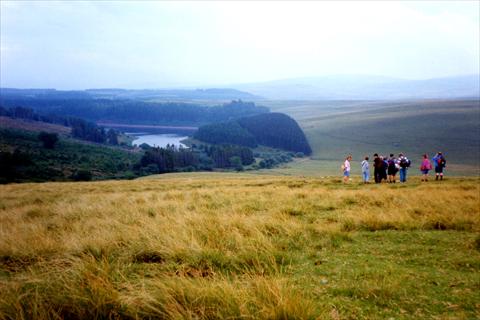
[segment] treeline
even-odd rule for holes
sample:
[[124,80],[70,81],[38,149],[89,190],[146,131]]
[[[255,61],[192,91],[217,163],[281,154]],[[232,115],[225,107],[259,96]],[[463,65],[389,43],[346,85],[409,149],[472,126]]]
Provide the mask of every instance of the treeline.
[[161,90],[155,89],[143,89],[137,90],[113,88],[95,89],[79,90],[67,91],[51,89],[28,89],[0,88],[0,95],[6,96],[17,99],[22,98],[49,99],[49,100],[60,99],[70,99],[74,98],[79,99],[134,99],[147,100],[149,99],[162,100],[182,99],[187,100],[197,99],[206,100],[234,100],[238,99],[251,100],[261,98],[246,92],[240,91],[235,89],[223,88],[196,89],[192,90],[182,89],[165,89]]
[[205,146],[204,149],[207,155],[212,159],[215,164],[216,168],[223,168],[234,167],[240,169],[244,165],[252,165],[255,161],[252,150],[250,148],[233,145],[215,145],[213,146]]
[[178,170],[187,168],[192,169],[186,171],[193,171],[199,163],[199,158],[192,150],[181,148],[177,149],[174,145],[168,145],[164,148],[157,147],[155,148],[150,148],[146,150],[140,161],[140,167],[146,168],[149,173],[162,173],[173,172]]
[[136,169],[138,170],[140,175],[147,174],[163,173],[183,171],[210,171],[216,168],[232,168],[240,171],[243,170],[243,166],[252,165],[255,161],[251,149],[239,146],[229,145],[206,146],[202,145],[197,148],[177,148],[171,144],[164,148],[157,147],[147,149],[141,159],[139,165]]
[[215,144],[222,143],[234,144],[251,147],[262,145],[294,152],[300,152],[306,155],[310,155],[312,151],[304,133],[294,119],[282,113],[265,113],[263,114],[241,118],[234,121],[206,125],[199,128],[194,137],[199,140],[209,143]]
[[96,125],[96,124],[77,117],[52,115],[43,115],[36,112],[32,108],[19,107],[5,108],[0,105],[0,116],[6,116],[6,117],[50,123],[62,125],[71,128],[71,133],[72,137],[83,140],[99,143],[107,143],[113,145],[118,145],[118,132],[112,129],[106,130],[103,128]]
[[131,124],[172,125],[197,125],[225,121],[247,116],[269,112],[268,108],[257,106],[252,102],[234,101],[218,106],[206,106],[189,103],[171,102],[148,102],[136,100],[98,99],[80,99],[76,98],[66,99],[44,99],[10,96],[12,95],[0,95],[0,105],[9,108],[20,106],[30,108],[43,115],[67,117],[68,116],[82,118],[87,120]]

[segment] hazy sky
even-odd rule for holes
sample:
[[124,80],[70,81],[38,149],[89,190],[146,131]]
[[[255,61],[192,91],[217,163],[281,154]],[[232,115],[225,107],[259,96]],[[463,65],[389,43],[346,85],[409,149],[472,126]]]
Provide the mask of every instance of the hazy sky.
[[400,2],[347,2],[227,1],[223,2],[89,1],[1,1],[1,56],[0,85],[6,87],[76,89],[105,87],[158,88],[179,85],[207,86],[298,77],[343,74],[366,74],[418,79],[445,76],[479,73],[480,43],[480,1]]

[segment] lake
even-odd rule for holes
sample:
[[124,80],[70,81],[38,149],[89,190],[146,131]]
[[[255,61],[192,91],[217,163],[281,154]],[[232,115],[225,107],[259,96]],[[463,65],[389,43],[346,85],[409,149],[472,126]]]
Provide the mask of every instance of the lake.
[[136,137],[132,144],[138,146],[145,143],[153,147],[166,147],[167,144],[174,145],[177,147],[183,146],[184,147],[188,147],[180,142],[180,141],[189,137],[187,136],[181,135],[169,133],[170,134],[156,134],[144,133],[140,132],[138,133],[127,133],[130,135]]
[[107,122],[99,122],[96,124],[109,128],[124,132],[126,134],[135,138],[135,140],[131,143],[138,146],[145,143],[153,147],[166,147],[167,144],[178,146],[188,147],[180,142],[180,141],[192,136],[198,128],[190,126],[170,126],[154,125],[132,124],[126,124]]

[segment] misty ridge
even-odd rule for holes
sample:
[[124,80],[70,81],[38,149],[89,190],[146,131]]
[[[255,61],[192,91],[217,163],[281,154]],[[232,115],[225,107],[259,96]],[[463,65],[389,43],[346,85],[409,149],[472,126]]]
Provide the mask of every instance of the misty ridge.
[[295,78],[252,83],[232,84],[228,87],[208,88],[203,89],[193,88],[163,89],[117,89],[113,88],[77,90],[31,89],[0,88],[0,96],[45,99],[75,98],[80,99],[131,99],[177,101],[186,101],[190,99],[205,100],[233,100],[240,99],[254,101],[267,99],[272,100],[390,100],[413,99],[437,99],[476,98],[480,97],[480,74],[427,79],[423,80],[411,80],[380,76],[356,75],[334,75],[330,76]]
[[388,100],[411,99],[433,99],[478,98],[480,94],[480,74],[462,76],[437,78],[422,80],[409,80],[379,76],[345,75],[317,77],[296,78],[238,85],[234,87],[269,99],[300,100]]

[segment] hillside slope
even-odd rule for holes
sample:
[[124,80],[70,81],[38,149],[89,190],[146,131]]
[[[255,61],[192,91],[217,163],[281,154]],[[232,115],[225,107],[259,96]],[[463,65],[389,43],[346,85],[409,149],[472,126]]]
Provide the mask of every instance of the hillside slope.
[[64,134],[66,135],[71,133],[71,129],[72,128],[56,124],[37,121],[20,119],[16,119],[8,117],[0,116],[0,128],[6,128],[23,130],[34,131],[38,131],[38,132],[42,131],[55,133],[60,134]]
[[375,319],[478,318],[480,251],[479,179],[451,179],[438,183],[421,184],[415,178],[405,185],[342,185],[339,179],[309,179],[209,173],[205,174],[170,174],[133,181],[25,184],[0,186],[0,318],[90,318],[155,318],[174,319],[185,318],[208,319],[243,318],[284,319]]
[[[73,139],[62,135],[53,149],[45,149],[33,127],[28,131],[0,127],[0,183],[20,182],[63,181],[75,179],[79,179],[78,174],[82,172],[87,175],[89,179],[131,178],[135,176],[132,170],[133,166],[140,161],[141,153],[120,148]],[[56,130],[70,128],[48,124],[39,123],[38,128]],[[15,120],[14,124],[20,124],[23,122]]]
[[480,100],[407,100],[403,101],[271,101],[263,102],[274,112],[280,112],[288,114],[298,122],[305,133],[313,150],[313,162],[304,163],[291,172],[320,175],[339,174],[340,163],[348,153],[352,153],[354,162],[353,169],[355,174],[360,174],[360,163],[365,155],[372,157],[375,152],[384,155],[404,153],[414,162],[412,173],[419,174],[418,167],[423,153],[432,156],[440,150],[448,157],[447,174],[466,175],[480,175]]

